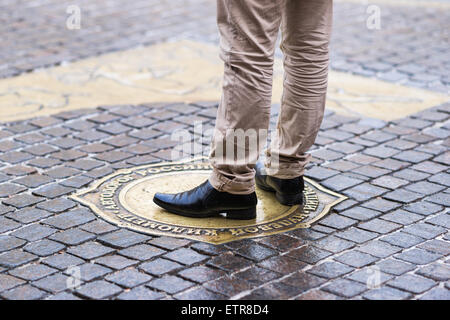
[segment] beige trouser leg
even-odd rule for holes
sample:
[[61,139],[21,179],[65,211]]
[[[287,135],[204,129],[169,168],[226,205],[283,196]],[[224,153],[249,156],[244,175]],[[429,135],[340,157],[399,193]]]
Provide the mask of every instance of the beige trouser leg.
[[283,95],[276,136],[267,152],[266,166],[268,174],[283,178],[292,178],[302,175],[310,157],[305,153],[315,141],[323,116],[327,85],[328,57],[328,45],[331,31],[332,17],[332,0],[217,0],[217,18],[220,35],[221,57],[225,64],[223,83],[223,92],[217,115],[215,132],[211,147],[210,162],[214,169],[209,181],[218,190],[238,194],[247,194],[254,191],[254,166],[265,143],[270,114],[274,53],[277,35],[281,24],[285,72]]

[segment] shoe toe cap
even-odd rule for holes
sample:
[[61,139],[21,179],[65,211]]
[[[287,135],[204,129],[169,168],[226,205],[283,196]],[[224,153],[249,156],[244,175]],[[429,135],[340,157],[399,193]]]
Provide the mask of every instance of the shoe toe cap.
[[165,204],[169,204],[172,197],[171,195],[162,193],[155,193],[154,198],[153,196],[153,201],[157,204],[161,204],[161,203]]

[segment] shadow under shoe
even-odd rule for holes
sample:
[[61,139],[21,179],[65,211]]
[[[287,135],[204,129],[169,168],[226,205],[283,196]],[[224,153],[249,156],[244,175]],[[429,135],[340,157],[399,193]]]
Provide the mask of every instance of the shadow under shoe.
[[275,196],[278,201],[282,204],[287,206],[298,205],[303,205],[303,199],[304,181],[303,176],[298,177],[291,179],[282,179],[267,175],[265,171],[264,163],[257,161],[255,168],[256,172],[255,179],[256,185],[261,189],[266,191],[275,192]]
[[222,213],[226,214],[226,218],[231,219],[247,220],[256,218],[256,209],[257,199],[255,191],[248,195],[238,195],[225,192],[221,192],[217,190],[206,180],[205,182],[191,190],[175,194],[170,194],[156,193],[153,199],[154,203],[172,213],[183,216],[198,218],[202,218],[218,216]]

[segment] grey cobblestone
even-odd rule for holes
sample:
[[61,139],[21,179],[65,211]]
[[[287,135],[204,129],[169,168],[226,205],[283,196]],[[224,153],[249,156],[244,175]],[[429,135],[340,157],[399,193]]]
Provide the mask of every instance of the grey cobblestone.
[[120,287],[111,283],[107,282],[103,280],[96,280],[98,281],[91,282],[83,285],[78,289],[76,290],[77,294],[78,294],[89,299],[104,299],[116,295],[122,291]]
[[436,285],[436,283],[432,280],[417,276],[408,274],[406,274],[392,280],[386,283],[390,286],[407,291],[413,293],[417,294],[422,293]]
[[35,242],[32,242],[27,244],[23,249],[28,252],[42,257],[51,255],[65,248],[65,246],[54,241],[48,240],[49,239],[46,239]]
[[[0,163],[0,183],[26,187],[0,204],[0,276],[7,275],[1,297],[109,299],[227,299],[239,294],[241,298],[314,299],[331,298],[380,299],[390,297],[394,299],[437,299],[446,295],[441,290],[448,280],[449,222],[444,206],[448,206],[448,176],[446,169],[448,159],[445,148],[426,147],[432,135],[441,144],[444,138],[420,131],[448,118],[428,112],[423,118],[412,117],[407,121],[388,122],[344,117],[331,113],[327,117],[328,129],[322,128],[333,140],[322,145],[316,150],[318,164],[307,170],[307,175],[326,187],[348,195],[349,199],[341,203],[326,217],[309,229],[299,229],[280,235],[216,246],[188,240],[165,237],[152,237],[117,227],[99,219],[91,211],[66,198],[69,193],[111,173],[116,168],[154,162],[170,156],[170,138],[153,128],[158,118],[175,120],[168,123],[168,128],[177,122],[190,123],[180,105],[160,105],[153,115],[150,109],[133,107],[94,109],[83,119],[76,112],[51,117],[55,119],[71,118],[71,123],[48,120],[49,124],[42,130],[25,126],[13,129],[19,131],[33,129],[30,133],[21,133],[19,142],[30,148],[33,144],[46,145],[51,138],[62,146],[53,145],[60,160],[51,162],[48,154],[12,165]],[[72,294],[66,291],[67,268],[80,265],[83,286]],[[378,289],[367,289],[367,270],[374,265],[380,267],[382,286]],[[101,126],[116,130],[97,140],[91,140],[82,133],[92,133]],[[189,110],[213,117],[216,111],[209,107],[189,106]],[[67,149],[73,143],[80,154]],[[9,145],[17,150],[21,150],[22,145]],[[34,123],[44,125],[45,117]],[[332,137],[333,132],[338,134],[338,140]],[[36,288],[25,294],[30,286]],[[37,198],[29,193],[42,195]],[[160,129],[168,129],[162,123]]]

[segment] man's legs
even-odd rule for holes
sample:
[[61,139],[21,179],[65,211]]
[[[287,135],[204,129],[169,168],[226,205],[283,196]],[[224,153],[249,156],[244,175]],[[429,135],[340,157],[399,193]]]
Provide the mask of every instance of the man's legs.
[[[217,19],[220,36],[221,59],[225,62],[225,69],[223,81],[223,92],[217,115],[215,132],[211,148],[210,161],[213,168],[213,172],[209,180],[211,184],[215,189],[235,194],[249,194],[254,192],[254,166],[259,155],[266,142],[266,137],[270,116],[274,54],[276,41],[282,14],[284,0],[217,0]],[[235,142],[235,136],[247,135],[247,143]]]
[[284,54],[284,84],[282,102],[278,119],[276,136],[271,143],[271,147],[266,152],[266,171],[268,175],[284,179],[289,179],[302,176],[311,156],[305,152],[313,145],[323,118],[326,97],[328,73],[329,52],[328,48],[332,25],[332,0],[286,0],[282,15],[282,41],[281,48]]

